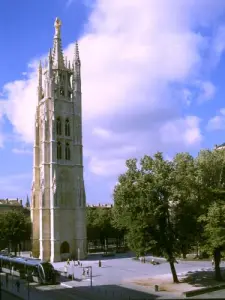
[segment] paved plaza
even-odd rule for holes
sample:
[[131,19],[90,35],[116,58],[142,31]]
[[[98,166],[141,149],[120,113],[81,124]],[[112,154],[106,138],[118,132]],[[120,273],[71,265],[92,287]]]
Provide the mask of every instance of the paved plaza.
[[[136,285],[130,282],[135,278],[150,278],[158,275],[171,274],[169,264],[163,259],[157,258],[161,263],[158,265],[153,265],[149,263],[142,263],[129,257],[130,258],[119,258],[105,259],[101,260],[102,264],[102,268],[98,266],[98,258],[81,261],[82,267],[73,265],[71,261],[68,269],[69,273],[74,273],[76,280],[73,281],[62,277],[62,285],[42,286],[38,286],[34,284],[30,286],[30,299],[35,299],[48,300],[53,299],[57,300],[61,299],[88,300],[100,299],[109,300],[120,300],[168,298],[174,296],[170,293],[164,292],[155,292],[150,288]],[[190,271],[211,270],[211,261],[194,261],[186,262],[180,261],[175,266],[178,274],[184,274]],[[90,285],[91,283],[89,277],[83,275],[83,267],[85,268],[89,266],[92,266],[93,278],[93,285],[91,289]],[[21,283],[21,289],[20,296],[23,296],[23,299],[27,299],[27,287],[26,283]],[[56,269],[63,272],[66,263],[63,262],[53,264]],[[16,293],[15,288],[10,283],[10,288]],[[150,256],[148,260],[152,260]],[[219,291],[220,295],[223,291]]]
[[[153,265],[149,263],[142,263],[133,259],[129,257],[127,258],[101,259],[102,267],[98,267],[98,260],[85,260],[81,262],[83,267],[92,266],[93,281],[93,285],[105,285],[110,284],[119,285],[131,280],[135,278],[148,278],[153,276],[167,274],[171,274],[170,267],[166,260],[161,258],[154,258],[160,261],[160,265]],[[197,261],[187,262],[179,261],[179,263],[175,265],[177,273],[185,273],[189,271],[203,270],[207,269],[211,269],[211,261]],[[83,278],[82,273],[83,269],[78,266],[72,266],[72,262],[68,269],[68,273],[74,273],[75,278]],[[53,263],[56,270],[64,271],[65,262],[61,262],[57,263]],[[83,280],[83,281],[76,284],[89,285],[88,281]],[[149,260],[154,257],[148,257]]]

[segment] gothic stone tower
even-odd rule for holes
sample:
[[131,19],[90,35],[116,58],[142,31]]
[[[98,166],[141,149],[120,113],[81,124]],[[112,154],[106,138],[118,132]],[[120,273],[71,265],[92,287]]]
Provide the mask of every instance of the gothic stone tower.
[[68,62],[64,60],[61,43],[61,22],[57,17],[55,23],[55,32],[53,48],[49,53],[46,69],[42,71],[42,65],[40,61],[38,73],[38,103],[36,108],[35,123],[35,132],[33,166],[33,177],[31,211],[31,217],[33,226],[32,243],[32,252],[34,257],[38,257],[43,260],[48,260],[52,262],[60,261],[72,256],[82,260],[86,255],[86,205],[83,175],[82,125],[81,96],[81,87],[80,62],[78,44],[75,44],[75,51],[73,63]]

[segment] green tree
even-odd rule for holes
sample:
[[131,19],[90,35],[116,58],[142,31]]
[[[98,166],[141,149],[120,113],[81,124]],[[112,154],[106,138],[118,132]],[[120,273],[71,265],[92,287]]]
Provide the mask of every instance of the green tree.
[[201,246],[203,250],[214,257],[215,267],[215,277],[218,281],[222,279],[220,268],[221,253],[225,248],[225,240],[224,223],[221,218],[221,215],[224,211],[223,207],[225,200],[225,150],[202,150],[196,159],[197,171],[197,180],[201,197],[201,204],[199,207],[200,216],[199,221],[203,228],[203,233]]
[[31,236],[31,224],[30,220],[24,213],[20,211],[13,210],[8,212],[1,215],[0,218],[0,226],[1,230],[0,233],[1,239],[11,244],[15,252],[15,256],[17,253],[17,248],[21,243],[22,242],[26,240],[29,240]]
[[112,221],[113,221],[112,212],[112,208],[110,207],[104,207],[101,206],[97,207],[88,207],[87,210],[87,232],[88,240],[100,240],[102,247],[104,247],[106,242],[106,246],[108,249],[108,240],[109,238],[116,239],[117,247],[118,248],[119,243],[120,245],[120,240],[123,236],[123,232],[115,227]]
[[87,237],[89,241],[98,240],[100,236],[99,235],[99,229],[96,225],[95,222],[97,218],[97,208],[93,207],[87,207]]
[[172,197],[173,177],[173,163],[163,159],[162,153],[156,153],[154,157],[145,156],[141,159],[138,168],[137,159],[131,159],[126,162],[127,171],[119,177],[118,183],[114,190],[114,222],[122,228],[126,228],[127,232],[127,238],[129,245],[138,255],[146,253],[150,251],[154,252],[160,249],[161,253],[166,257],[169,262],[174,282],[179,283],[174,264],[175,257],[178,252],[177,238],[173,226],[171,213],[173,201]]
[[205,240],[205,250],[211,254],[213,254],[215,265],[215,276],[216,280],[220,281],[224,280],[222,278],[220,267],[221,257],[221,251],[225,250],[225,209],[224,202],[213,202],[208,209],[207,215],[202,215],[199,220],[204,223],[204,235],[206,239]]
[[179,244],[180,251],[185,259],[186,255],[193,245],[195,245],[198,241],[198,236],[195,234],[200,226],[198,222],[199,210],[198,195],[198,191],[196,181],[196,166],[194,158],[190,154],[186,153],[178,153],[173,160],[173,170],[172,175],[173,179],[172,188],[172,194],[173,206],[171,215],[173,216],[173,223],[175,227],[175,230]]

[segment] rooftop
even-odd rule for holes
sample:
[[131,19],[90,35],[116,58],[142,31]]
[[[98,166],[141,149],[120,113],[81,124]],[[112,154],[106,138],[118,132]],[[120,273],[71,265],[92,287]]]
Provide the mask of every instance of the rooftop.
[[105,208],[112,208],[113,206],[113,204],[100,204],[100,203],[97,205],[95,205],[91,204],[93,205],[88,204],[87,207],[91,207],[96,208],[100,207]]
[[6,198],[8,199],[0,199],[0,205],[7,205],[18,206],[22,206],[22,202],[21,198],[20,201],[17,197],[17,199],[10,199]]
[[225,143],[223,143],[219,145],[216,144],[215,146],[215,149],[221,149],[225,148]]

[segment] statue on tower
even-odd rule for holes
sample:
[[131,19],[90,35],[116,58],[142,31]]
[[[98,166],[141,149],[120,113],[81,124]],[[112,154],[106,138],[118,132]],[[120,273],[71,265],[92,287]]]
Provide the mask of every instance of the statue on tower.
[[55,34],[58,35],[59,34],[62,23],[60,19],[57,17],[54,24],[55,30]]

